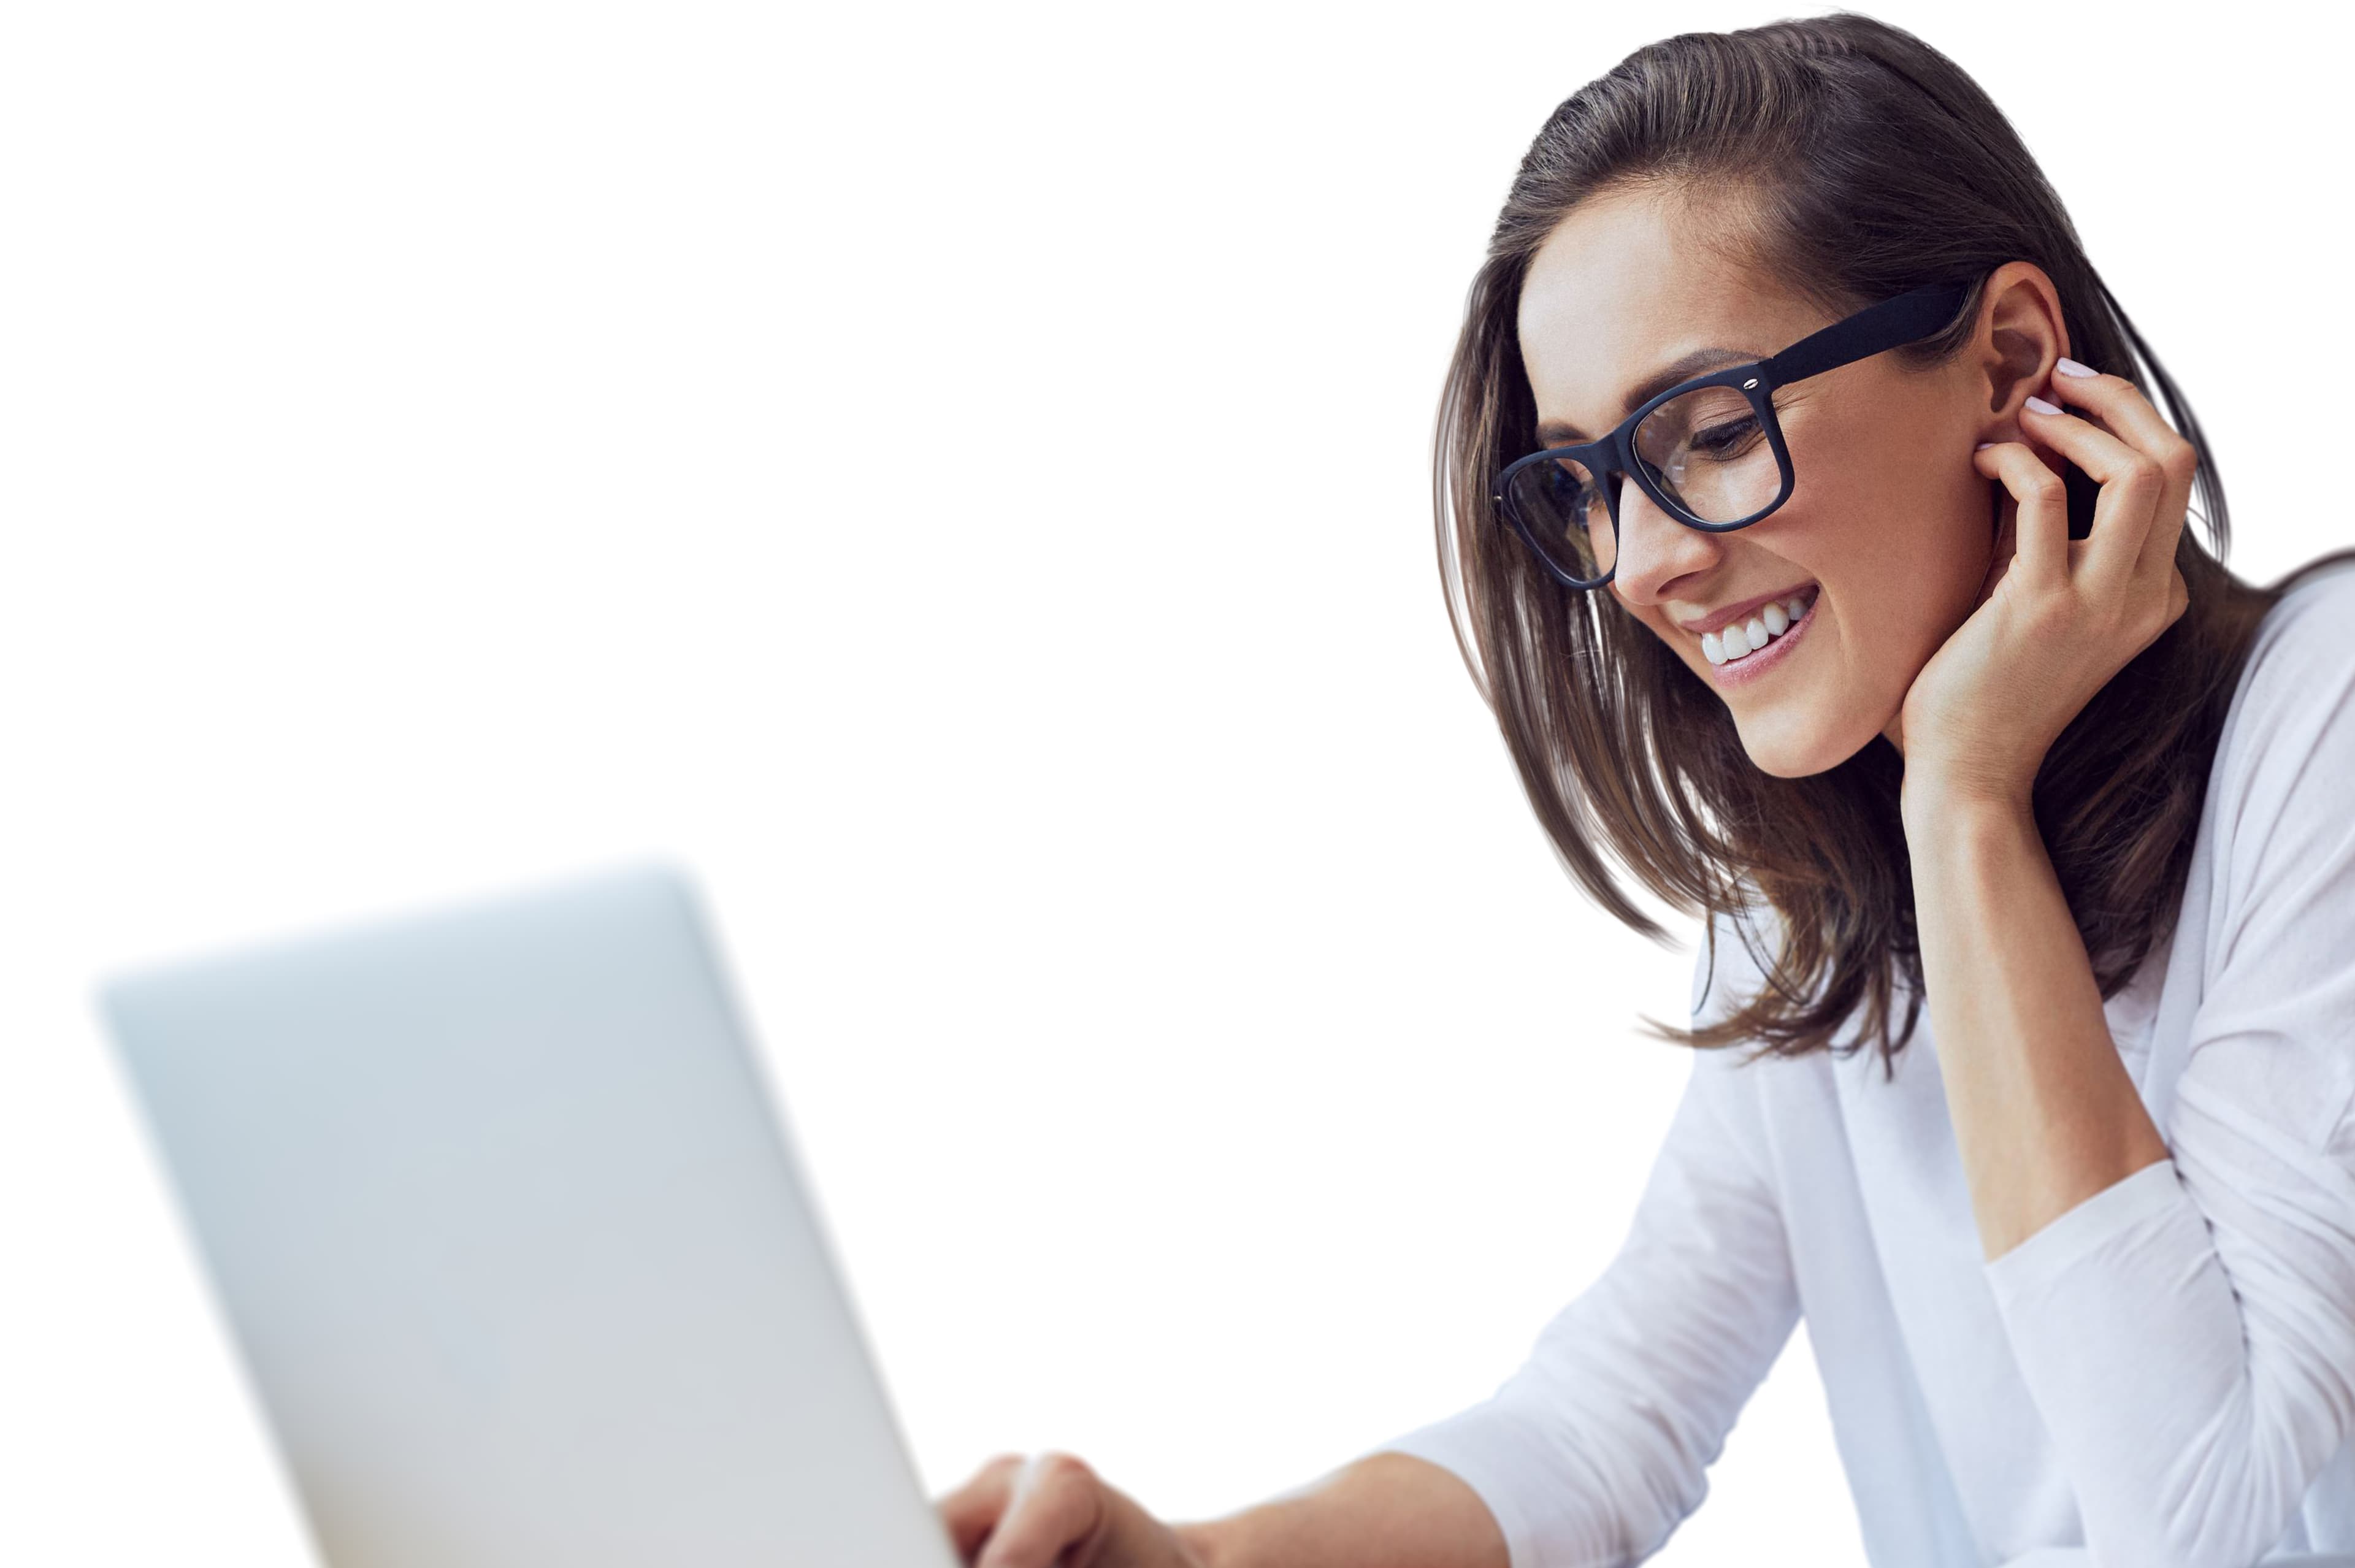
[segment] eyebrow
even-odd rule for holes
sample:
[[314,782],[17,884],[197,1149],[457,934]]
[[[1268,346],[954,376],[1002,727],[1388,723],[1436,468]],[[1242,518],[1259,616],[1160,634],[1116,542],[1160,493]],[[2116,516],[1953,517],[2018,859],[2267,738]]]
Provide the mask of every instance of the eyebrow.
[[[1623,407],[1623,414],[1631,413],[1652,397],[1679,382],[1706,370],[1767,357],[1750,349],[1714,347],[1696,349],[1664,367],[1627,391]],[[1552,421],[1540,423],[1535,433],[1542,446],[1584,443],[1589,438],[1567,421]]]

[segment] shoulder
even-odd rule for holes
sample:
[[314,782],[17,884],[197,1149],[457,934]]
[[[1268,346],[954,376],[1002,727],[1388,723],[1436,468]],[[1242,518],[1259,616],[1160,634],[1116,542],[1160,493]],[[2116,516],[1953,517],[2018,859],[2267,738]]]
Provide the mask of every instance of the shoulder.
[[2287,591],[2258,626],[2219,741],[2219,774],[2243,774],[2291,741],[2322,741],[2330,728],[2347,732],[2346,700],[2355,688],[2355,560],[2326,567]]
[[1696,948],[1689,1010],[1694,1026],[1721,1020],[1758,994],[1766,977],[1763,961],[1780,952],[1780,915],[1762,898],[1738,912],[1714,911]]
[[2256,1108],[2273,1126],[2293,1129],[2302,1147],[2322,1138],[2355,1096],[2355,1048],[2345,1020],[2355,1016],[2355,973],[2345,958],[2355,940],[2355,814],[2347,805],[2355,771],[2355,561],[2321,570],[2294,586],[2269,612],[2254,642],[2222,731],[2203,817],[2211,879],[2203,918],[2190,929],[2201,946],[2198,1014],[2190,1021],[2194,1052],[2180,1092],[2187,1104]]
[[[1773,955],[1779,934],[1771,905],[1734,912],[1713,911],[1695,946],[1689,1011],[1692,1027],[1721,1021],[1760,995],[1765,979],[1759,955]],[[1702,1103],[1716,1135],[1741,1150],[1753,1175],[1764,1181],[1770,1170],[1761,1072],[1776,1064],[1772,1056],[1746,1061],[1747,1044],[1711,1048],[1689,1048],[1690,1065],[1686,1098]]]
[[[2222,852],[2244,860],[2276,838],[2283,816],[2307,816],[2324,828],[2349,819],[2341,801],[2355,768],[2355,560],[2325,568],[2296,584],[2269,610],[2254,636],[2221,731],[2211,767],[2205,825]],[[2294,831],[2283,841],[2293,843],[2304,836]]]

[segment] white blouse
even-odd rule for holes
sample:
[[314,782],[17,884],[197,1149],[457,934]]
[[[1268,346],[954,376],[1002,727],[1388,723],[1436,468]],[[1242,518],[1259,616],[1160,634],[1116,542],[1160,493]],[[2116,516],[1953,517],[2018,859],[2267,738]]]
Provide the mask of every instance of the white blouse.
[[[1707,1494],[1704,1469],[1804,1313],[1870,1561],[1878,1568],[2238,1568],[2295,1552],[2355,1552],[2355,571],[2338,565],[2304,579],[2265,618],[2222,729],[2176,931],[2105,1008],[2114,1039],[2172,1154],[2083,1200],[1992,1262],[1984,1260],[1924,1008],[1887,1083],[1876,1051],[1739,1063],[1736,1051],[1700,1051],[1621,1249],[1602,1274],[1545,1328],[1525,1364],[1487,1401],[1381,1445],[1444,1466],[1473,1486],[1499,1520],[1515,1568],[1614,1568],[1652,1556]],[[1693,1017],[1715,1016],[1760,975],[1721,915],[1714,987],[1696,957]],[[1772,911],[1760,910],[1758,940],[1773,943]]]

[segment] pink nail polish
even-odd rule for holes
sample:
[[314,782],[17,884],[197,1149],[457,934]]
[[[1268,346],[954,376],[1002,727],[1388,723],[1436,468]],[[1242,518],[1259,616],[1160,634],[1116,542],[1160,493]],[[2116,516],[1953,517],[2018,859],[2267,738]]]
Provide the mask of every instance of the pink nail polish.
[[2036,396],[2032,395],[2026,400],[2026,407],[2042,414],[2058,414],[2062,411],[2059,407]]
[[2089,377],[2098,374],[2091,368],[2064,357],[2057,359],[2054,368],[2059,373],[2075,377]]

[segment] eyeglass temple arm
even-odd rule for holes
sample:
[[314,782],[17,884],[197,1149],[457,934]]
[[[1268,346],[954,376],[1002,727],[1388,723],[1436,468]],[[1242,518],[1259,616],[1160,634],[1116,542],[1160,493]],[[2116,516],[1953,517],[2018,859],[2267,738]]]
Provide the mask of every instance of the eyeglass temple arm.
[[1873,354],[1931,336],[1950,322],[1969,292],[1966,283],[1932,283],[1894,297],[1811,335],[1763,363],[1772,385],[1786,385]]

